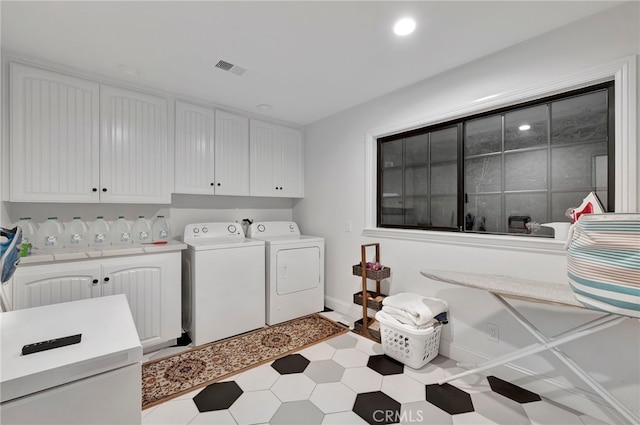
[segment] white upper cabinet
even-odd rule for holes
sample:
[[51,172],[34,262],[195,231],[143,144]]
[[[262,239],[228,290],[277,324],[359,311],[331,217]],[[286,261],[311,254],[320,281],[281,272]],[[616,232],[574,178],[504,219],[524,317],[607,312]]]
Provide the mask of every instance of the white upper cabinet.
[[170,170],[168,158],[167,123],[167,103],[166,99],[124,89],[102,85],[100,89],[101,106],[100,111],[101,132],[100,149],[100,161],[101,201],[121,203],[171,203]]
[[245,196],[249,195],[249,127],[248,118],[222,111],[202,107],[179,101],[176,104],[175,182],[175,193],[207,194]]
[[303,145],[302,132],[299,130],[257,120],[250,120],[250,196],[287,197],[304,197]]
[[178,101],[175,110],[176,117],[175,128],[175,193],[202,194],[215,194],[214,153],[214,131],[215,119],[214,110]]
[[17,202],[25,201],[48,202],[99,202],[99,85],[89,81],[15,63],[10,63],[10,155],[11,159],[10,200]]
[[249,196],[249,118],[222,111],[216,109],[215,148],[215,195],[230,195]]

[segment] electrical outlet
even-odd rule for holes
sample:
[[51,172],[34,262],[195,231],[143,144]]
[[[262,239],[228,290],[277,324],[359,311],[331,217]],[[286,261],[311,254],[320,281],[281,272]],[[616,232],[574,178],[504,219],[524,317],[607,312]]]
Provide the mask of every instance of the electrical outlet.
[[491,341],[495,342],[499,342],[499,326],[495,324],[491,323],[487,323],[486,326],[486,330],[487,338]]

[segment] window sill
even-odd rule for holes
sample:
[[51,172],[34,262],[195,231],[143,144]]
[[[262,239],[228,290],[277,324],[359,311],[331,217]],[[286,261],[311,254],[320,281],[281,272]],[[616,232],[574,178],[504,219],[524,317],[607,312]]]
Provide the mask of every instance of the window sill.
[[362,236],[371,237],[434,243],[469,247],[514,250],[528,252],[544,253],[554,255],[566,255],[565,241],[544,238],[522,237],[515,236],[449,232],[428,231],[401,229],[373,228],[367,228],[362,231]]

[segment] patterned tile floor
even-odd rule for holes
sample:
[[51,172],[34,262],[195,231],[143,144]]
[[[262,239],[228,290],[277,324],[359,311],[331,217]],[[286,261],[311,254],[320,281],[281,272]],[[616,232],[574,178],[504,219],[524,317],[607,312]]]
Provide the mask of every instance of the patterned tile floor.
[[[146,425],[157,424],[193,425],[200,424],[430,424],[464,425],[471,424],[522,424],[595,425],[603,422],[558,404],[493,376],[470,376],[441,386],[436,383],[438,379],[460,371],[452,360],[439,356],[419,370],[409,368],[383,355],[381,345],[353,333],[347,333],[269,363],[228,378],[143,411],[142,423]],[[167,355],[184,348],[170,348],[147,358]],[[329,318],[339,320],[335,313],[326,313]]]

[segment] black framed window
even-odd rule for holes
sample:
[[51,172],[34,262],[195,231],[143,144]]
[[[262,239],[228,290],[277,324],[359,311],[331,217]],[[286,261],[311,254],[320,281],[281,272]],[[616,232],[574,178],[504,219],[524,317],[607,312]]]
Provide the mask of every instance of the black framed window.
[[[614,116],[613,81],[558,95],[377,139],[377,226],[382,227],[527,235],[532,234],[530,224],[569,220],[565,215],[568,208],[578,206],[589,192],[595,191],[606,210],[613,211],[614,201]],[[537,236],[552,236],[546,230],[533,232]]]

